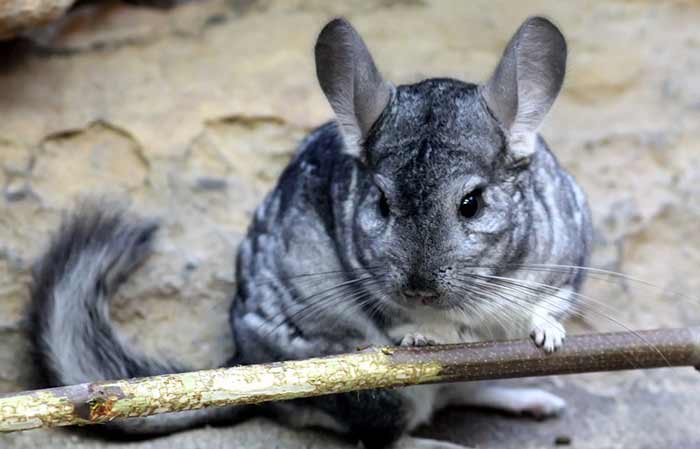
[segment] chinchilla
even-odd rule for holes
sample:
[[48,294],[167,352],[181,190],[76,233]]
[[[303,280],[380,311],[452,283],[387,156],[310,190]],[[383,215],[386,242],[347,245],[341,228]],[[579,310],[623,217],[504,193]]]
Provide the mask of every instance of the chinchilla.
[[[589,257],[592,229],[585,195],[553,155],[537,131],[563,85],[567,49],[563,35],[546,18],[527,19],[513,36],[490,79],[481,85],[440,77],[398,87],[383,79],[359,33],[344,19],[333,20],[322,29],[315,48],[317,76],[336,118],[308,135],[257,211],[237,254],[237,284],[229,316],[236,348],[229,365],[271,362],[347,352],[366,345],[418,345],[529,336],[546,352],[556,351],[566,337],[562,322],[573,307]],[[146,376],[182,370],[176,364],[158,362],[126,344],[109,321],[108,303],[115,290],[148,255],[157,225],[95,204],[78,210],[62,227],[34,271],[32,320],[37,362],[49,386],[107,379]],[[323,426],[362,441],[366,447],[385,447],[430,419],[435,410],[451,405],[479,405],[517,413],[528,412],[545,416],[557,414],[565,405],[561,398],[539,389],[506,387],[492,382],[367,391],[277,403],[258,408],[298,426]],[[217,419],[238,419],[243,407],[172,414],[111,423],[107,429],[132,436],[166,433]]]

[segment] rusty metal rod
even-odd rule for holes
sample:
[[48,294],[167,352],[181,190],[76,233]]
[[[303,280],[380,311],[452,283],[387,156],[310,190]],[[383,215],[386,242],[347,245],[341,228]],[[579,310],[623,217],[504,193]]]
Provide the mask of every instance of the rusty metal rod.
[[466,381],[665,367],[700,366],[700,328],[680,328],[618,333],[581,335],[570,337],[562,349],[552,354],[545,354],[528,340],[477,343],[414,348],[396,347],[372,348],[354,353],[321,358],[270,364],[244,366],[117,381],[99,382],[9,394],[0,396],[0,433],[43,427],[104,423],[116,419],[212,407],[249,404],[375,388],[382,388],[442,382]]

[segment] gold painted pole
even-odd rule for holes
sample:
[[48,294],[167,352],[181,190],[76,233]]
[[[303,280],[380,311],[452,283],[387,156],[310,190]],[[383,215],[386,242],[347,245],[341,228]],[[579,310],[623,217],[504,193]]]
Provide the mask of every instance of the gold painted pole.
[[354,353],[314,359],[190,372],[136,379],[91,383],[10,394],[0,396],[0,433],[44,427],[105,423],[117,419],[204,408],[258,403],[376,388],[382,388],[442,382],[467,381],[619,370],[700,365],[700,327],[633,332],[583,335],[570,337],[562,349],[552,354],[546,355],[528,340],[447,345],[415,348],[398,347],[372,348]]

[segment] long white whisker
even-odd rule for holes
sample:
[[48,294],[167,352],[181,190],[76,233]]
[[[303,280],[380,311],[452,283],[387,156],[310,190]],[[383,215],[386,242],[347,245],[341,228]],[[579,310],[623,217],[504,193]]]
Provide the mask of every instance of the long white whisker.
[[[629,327],[619,320],[594,308],[589,308],[588,310],[612,322],[621,327],[625,330],[631,333],[655,350],[664,361],[670,366],[670,363],[659,348],[651,344],[640,334]],[[562,288],[533,281],[502,277],[501,276],[475,275],[476,276],[490,278],[502,281],[518,284],[534,285],[543,288],[556,292],[562,291]],[[587,295],[567,290],[567,292],[586,301],[597,304],[604,307],[610,307],[605,304]],[[546,294],[538,299],[541,301],[547,302]],[[566,299],[556,294],[552,294],[559,299]],[[576,306],[572,302],[570,306]],[[550,299],[550,304],[553,304]]]

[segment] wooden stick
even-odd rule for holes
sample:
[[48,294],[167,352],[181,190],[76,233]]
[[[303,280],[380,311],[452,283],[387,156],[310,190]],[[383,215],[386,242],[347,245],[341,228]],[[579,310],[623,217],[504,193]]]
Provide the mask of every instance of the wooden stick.
[[7,432],[44,427],[104,423],[115,419],[147,416],[162,413],[214,407],[248,404],[361,390],[443,382],[495,379],[674,366],[700,366],[700,327],[636,332],[585,335],[570,337],[561,350],[547,356],[528,340],[450,345],[415,348],[396,347],[374,348],[343,355],[297,361],[209,370],[118,381],[88,383],[0,396],[0,432]]

